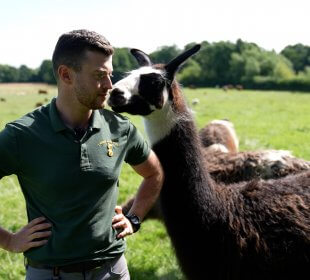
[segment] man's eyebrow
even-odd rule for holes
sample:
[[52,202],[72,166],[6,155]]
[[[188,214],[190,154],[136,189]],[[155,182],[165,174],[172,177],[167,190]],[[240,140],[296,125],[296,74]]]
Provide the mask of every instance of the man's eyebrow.
[[113,72],[106,69],[96,69],[95,72],[100,73],[106,73],[110,74]]

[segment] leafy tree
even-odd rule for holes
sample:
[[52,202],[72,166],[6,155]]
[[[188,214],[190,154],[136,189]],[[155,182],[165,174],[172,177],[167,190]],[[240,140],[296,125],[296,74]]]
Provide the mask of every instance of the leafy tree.
[[283,59],[278,59],[278,61],[276,65],[275,66],[273,76],[274,78],[282,80],[288,80],[294,78],[295,74],[294,71],[290,65]]
[[163,46],[154,52],[153,51],[150,55],[151,60],[155,63],[167,63],[172,59],[176,57],[182,51],[175,45],[171,46]]
[[247,57],[245,63],[245,73],[243,77],[244,80],[251,80],[256,76],[260,74],[260,65],[257,59],[253,57]]
[[39,68],[38,74],[39,80],[45,83],[54,84],[56,84],[56,81],[53,72],[52,61],[50,60],[44,60],[41,64]]
[[284,48],[281,52],[281,54],[290,60],[293,64],[294,70],[297,72],[302,71],[304,70],[306,66],[310,66],[310,48],[309,46],[305,46],[301,44],[297,44],[292,46],[291,45]]
[[245,60],[243,56],[240,53],[234,52],[231,54],[231,58],[229,62],[229,69],[232,83],[234,84],[238,84],[241,82],[241,78],[245,75]]
[[32,82],[36,81],[36,75],[35,70],[29,68],[25,65],[21,65],[18,70],[18,81],[21,82]]
[[0,65],[0,82],[8,83],[11,82],[17,82],[18,80],[18,72],[17,68],[7,65]]
[[195,61],[193,60],[189,60],[187,63],[187,64],[178,75],[178,79],[182,85],[183,84],[185,86],[197,85],[197,81],[199,81],[201,73],[201,68],[199,64]]
[[137,63],[133,57],[130,53],[128,48],[116,48],[113,57],[113,68],[114,68],[113,72],[113,76],[112,80],[114,83],[121,79],[124,75],[124,73],[125,73],[137,67]]
[[202,73],[200,82],[204,85],[215,85],[219,84],[222,85],[231,82],[232,78],[229,72],[230,63],[230,59],[232,54],[235,50],[235,44],[228,42],[221,42],[210,44],[208,42],[204,42],[203,41],[201,51],[193,58],[198,62],[201,67]]

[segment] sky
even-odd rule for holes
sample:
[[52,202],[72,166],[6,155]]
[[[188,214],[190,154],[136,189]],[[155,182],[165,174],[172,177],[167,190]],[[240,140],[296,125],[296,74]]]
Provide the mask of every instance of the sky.
[[187,43],[207,41],[211,43],[221,41],[229,41],[235,43],[237,39],[258,44],[262,48],[279,52],[286,46],[300,43],[310,46],[310,0],[182,0],[50,0],[2,0],[0,7],[0,64],[6,64],[17,67],[24,64],[32,68],[37,68],[45,58],[50,60],[57,40],[61,34],[76,29],[87,29],[95,31],[105,36],[114,47],[120,47],[139,48],[147,53],[151,53],[160,47],[175,45],[182,49]]

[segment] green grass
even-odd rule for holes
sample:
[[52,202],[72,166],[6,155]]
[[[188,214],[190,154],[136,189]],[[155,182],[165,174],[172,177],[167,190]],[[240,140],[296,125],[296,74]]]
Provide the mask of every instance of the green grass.
[[[192,99],[198,98],[200,102],[196,106],[192,106],[199,129],[211,120],[227,118],[233,122],[240,140],[240,150],[249,150],[270,148],[291,150],[293,154],[310,160],[310,149],[308,145],[310,141],[310,113],[309,115],[310,94],[283,92],[237,91],[232,90],[227,92],[217,89],[203,88],[205,89],[184,89],[190,107]],[[166,280],[179,280],[183,278],[174,255],[170,242],[163,224],[157,221],[146,221],[143,225],[141,231],[127,239],[127,249],[126,254],[132,279],[137,280],[153,280],[157,279]],[[50,99],[56,95],[56,87],[44,85],[15,84],[9,85],[0,83],[0,98],[5,98],[7,102],[0,102],[0,130],[7,123],[34,109],[37,102],[47,103]],[[26,224],[25,205],[16,176],[3,177],[0,183],[0,225],[8,230],[15,231]],[[24,278],[25,273],[23,265],[23,258],[21,254],[12,254],[0,249],[0,279],[20,280]],[[124,165],[120,181],[120,191],[119,204],[134,194],[141,180],[128,165]],[[140,130],[143,130],[141,118],[129,116]],[[49,92],[47,96],[38,94],[38,88],[45,89]]]

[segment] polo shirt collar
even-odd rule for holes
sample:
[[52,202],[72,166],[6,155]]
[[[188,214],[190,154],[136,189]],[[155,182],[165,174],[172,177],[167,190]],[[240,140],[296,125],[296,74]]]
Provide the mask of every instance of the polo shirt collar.
[[90,125],[88,125],[92,128],[99,129],[102,127],[102,118],[99,110],[93,110],[93,112],[91,118]]
[[55,132],[59,132],[67,129],[67,128],[60,117],[58,110],[56,106],[56,98],[53,98],[50,104],[50,108],[49,111],[51,123],[53,128]]
[[[53,98],[50,104],[50,111],[49,109],[51,123],[53,128],[55,132],[59,132],[67,129],[67,128],[64,123],[60,117],[58,110],[56,106],[56,98]],[[90,123],[90,127],[93,128],[97,129],[101,129],[102,125],[102,118],[99,110],[93,110],[93,112]]]

